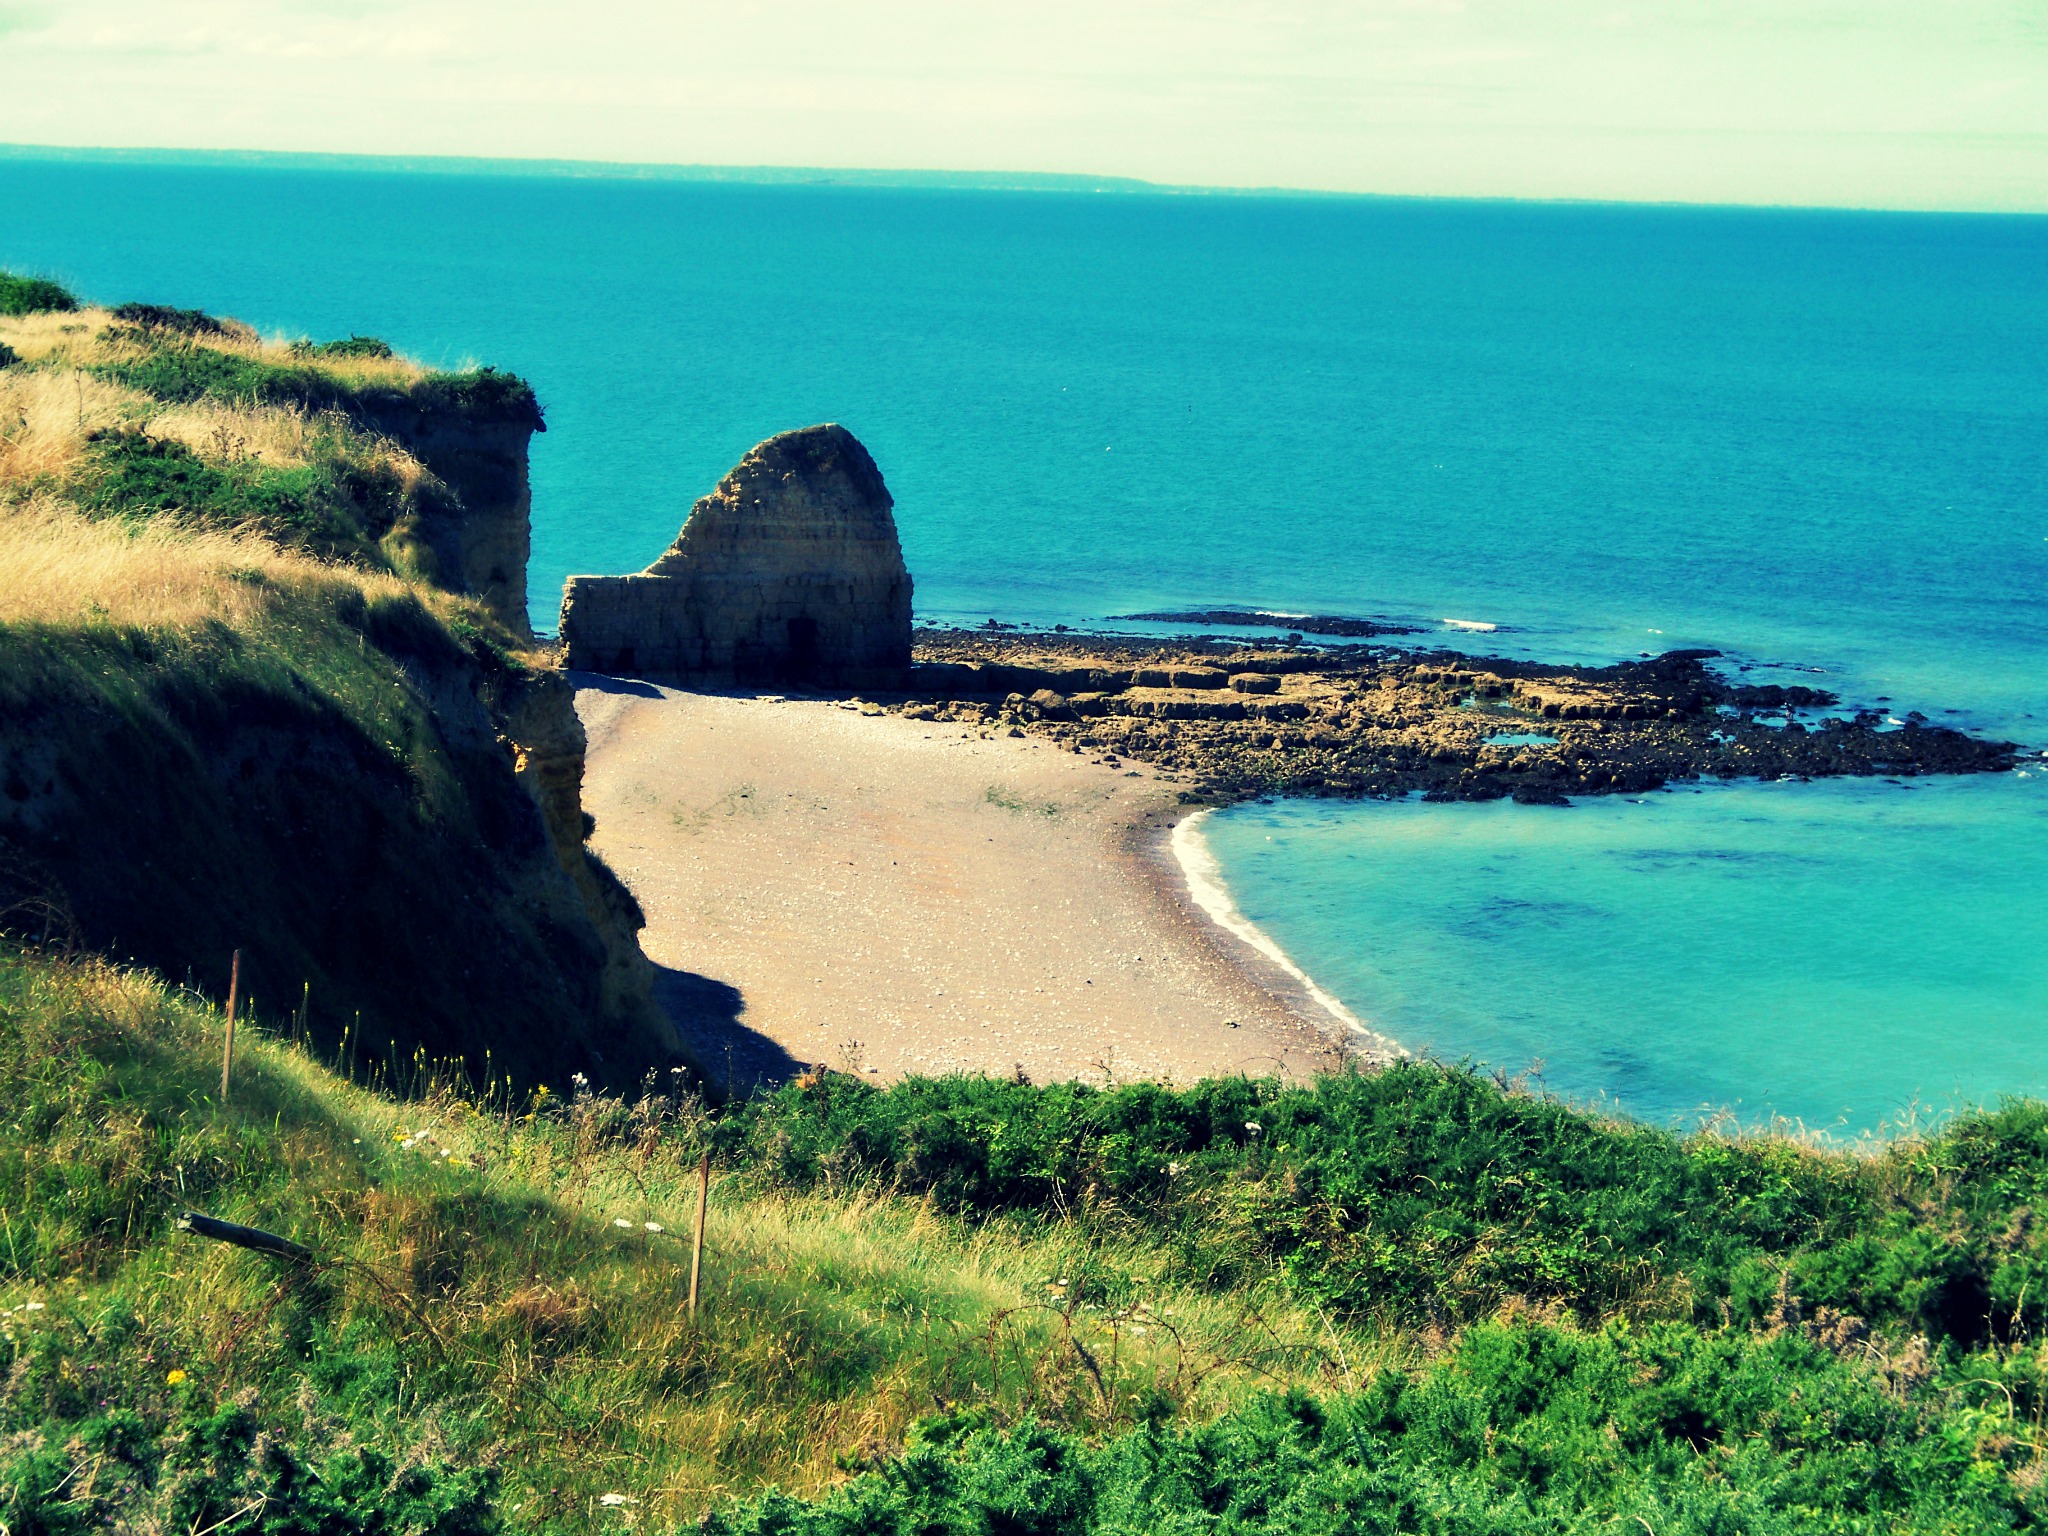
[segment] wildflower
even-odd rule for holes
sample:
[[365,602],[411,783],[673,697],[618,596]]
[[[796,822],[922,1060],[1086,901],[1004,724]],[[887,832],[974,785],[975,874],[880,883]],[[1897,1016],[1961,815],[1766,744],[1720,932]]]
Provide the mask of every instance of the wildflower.
[[459,1156],[450,1156],[448,1160],[451,1167],[467,1168],[472,1166],[470,1159]]
[[598,1502],[605,1507],[620,1507],[638,1502],[623,1494],[617,1493],[606,1493],[600,1497]]
[[46,1310],[45,1304],[38,1301],[32,1301],[25,1304],[22,1310],[32,1312]]
[[1257,1135],[1263,1130],[1260,1122],[1249,1120],[1244,1123],[1245,1130],[1250,1134]]
[[392,1138],[394,1142],[406,1142],[409,1138],[410,1132],[404,1128],[400,1128],[393,1132]]
[[631,1222],[622,1218],[615,1218],[613,1224],[616,1227],[621,1229],[630,1230],[632,1226]]
[[664,1227],[659,1223],[650,1221],[643,1223],[644,1230],[650,1233],[663,1233]]
[[166,1376],[166,1384],[173,1387],[181,1385],[188,1380],[187,1373],[181,1369],[171,1369]]
[[1176,1177],[1182,1172],[1185,1165],[1178,1162],[1169,1162],[1167,1165],[1167,1172],[1170,1177]]
[[589,1086],[588,1078],[583,1074],[579,1072],[572,1075],[571,1080],[572,1086],[578,1094],[587,1093]]

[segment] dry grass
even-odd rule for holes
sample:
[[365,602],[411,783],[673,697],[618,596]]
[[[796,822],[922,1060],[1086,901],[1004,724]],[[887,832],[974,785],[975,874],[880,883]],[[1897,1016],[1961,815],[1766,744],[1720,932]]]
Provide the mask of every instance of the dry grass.
[[281,551],[275,544],[253,533],[196,528],[165,522],[132,523],[88,518],[59,501],[42,496],[0,512],[0,624],[70,625],[92,622],[153,629],[188,629],[213,620],[241,629],[272,611],[284,593],[312,585],[355,584],[369,593],[405,590],[398,580],[346,571]]
[[[277,468],[299,467],[313,461],[332,439],[349,431],[345,422],[333,415],[314,415],[298,408],[254,406],[205,400],[174,407],[150,417],[144,430],[152,437],[179,442],[203,459],[220,464],[252,459]],[[408,457],[394,449],[391,457],[410,462]]]
[[90,345],[91,339],[114,322],[107,310],[89,308],[71,313],[40,312],[22,316],[0,316],[0,340],[30,365],[43,364],[59,354]]
[[0,495],[44,477],[61,475],[79,461],[91,432],[139,425],[149,414],[154,403],[134,391],[74,369],[16,369],[0,370]]
[[[116,321],[110,310],[89,308],[66,314],[41,313],[16,317],[0,317],[0,339],[28,364],[82,366],[136,360],[164,341]],[[261,338],[253,330],[232,323],[229,333],[176,338],[176,344],[237,355],[276,366],[311,368],[354,388],[378,383],[403,388],[416,384],[429,370],[405,357],[307,357],[295,352],[293,339],[277,335]]]

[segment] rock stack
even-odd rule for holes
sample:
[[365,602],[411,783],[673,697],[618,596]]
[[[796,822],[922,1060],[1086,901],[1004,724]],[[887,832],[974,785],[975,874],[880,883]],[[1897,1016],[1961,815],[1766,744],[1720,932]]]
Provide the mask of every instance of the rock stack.
[[910,664],[911,586],[893,517],[893,501],[869,453],[845,427],[827,423],[781,434],[758,445],[691,511],[672,547],[638,576],[570,576],[566,586],[560,626],[570,668],[671,679],[688,684],[845,688],[901,686]]

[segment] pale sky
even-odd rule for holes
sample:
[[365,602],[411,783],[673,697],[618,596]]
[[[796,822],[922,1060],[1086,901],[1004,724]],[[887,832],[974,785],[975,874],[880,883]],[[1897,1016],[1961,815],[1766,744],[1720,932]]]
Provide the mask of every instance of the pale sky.
[[1216,0],[546,0],[0,0],[0,143],[468,155],[708,164],[1069,172],[1179,183],[1402,193],[2048,211],[2048,0]]

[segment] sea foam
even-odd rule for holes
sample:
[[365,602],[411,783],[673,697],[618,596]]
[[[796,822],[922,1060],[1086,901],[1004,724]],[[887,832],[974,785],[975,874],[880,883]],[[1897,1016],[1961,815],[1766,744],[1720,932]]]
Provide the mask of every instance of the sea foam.
[[1264,956],[1300,985],[1310,998],[1368,1047],[1380,1054],[1405,1054],[1398,1045],[1370,1027],[1338,999],[1323,988],[1268,935],[1241,912],[1225,884],[1220,863],[1207,844],[1201,825],[1214,811],[1207,809],[1192,813],[1177,824],[1171,835],[1171,849],[1186,881],[1190,897],[1211,920]]

